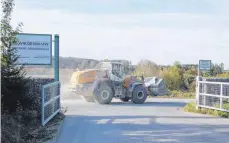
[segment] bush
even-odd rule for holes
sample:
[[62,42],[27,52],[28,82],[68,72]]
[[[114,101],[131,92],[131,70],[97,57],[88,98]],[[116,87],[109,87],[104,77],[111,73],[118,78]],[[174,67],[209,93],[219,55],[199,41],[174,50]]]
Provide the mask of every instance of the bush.
[[219,74],[215,77],[225,78],[229,78],[229,72],[224,72],[226,73]]
[[59,113],[43,127],[40,123],[40,117],[39,119],[35,118],[37,116],[37,112],[32,110],[23,111],[20,107],[20,105],[17,109],[17,112],[13,113],[9,113],[5,111],[2,112],[1,119],[1,142],[4,143],[41,143],[46,141],[52,139],[57,130],[56,129],[58,128],[52,128],[57,125],[64,119],[64,115],[63,113]]
[[39,119],[33,118],[37,116],[36,112],[28,111],[29,110],[23,111],[20,105],[18,103],[17,107],[18,105],[16,112],[14,113],[10,113],[6,111],[3,111],[2,114],[1,118],[2,128],[2,142],[9,143],[7,142],[18,143],[25,142],[24,138],[25,134],[29,134],[26,132],[28,125],[33,124]]
[[164,71],[160,71],[162,72],[160,73],[163,78],[165,81],[166,86],[171,90],[180,90],[182,83],[182,75],[180,65],[178,62],[175,62],[173,66],[163,70]]
[[144,75],[142,76],[147,77],[158,76],[159,75],[159,71],[157,66],[156,63],[153,62],[149,60],[141,60],[136,67],[135,72],[134,70],[134,75],[136,76],[140,76]]
[[52,78],[31,78],[29,81],[28,87],[27,88],[29,89],[27,93],[27,95],[30,95],[33,100],[33,101],[34,102],[30,103],[30,107],[32,107],[30,109],[37,111],[39,113],[38,118],[40,117],[41,109],[41,100],[42,90],[42,86],[49,83],[54,82],[54,79]]
[[[204,108],[201,108],[197,110],[196,108],[196,104],[195,102],[191,102],[189,103],[184,107],[184,111],[196,113],[206,114],[210,115],[223,117],[225,118],[229,118],[229,113],[227,112],[217,110]],[[229,110],[229,104],[225,104],[224,107],[224,108]]]

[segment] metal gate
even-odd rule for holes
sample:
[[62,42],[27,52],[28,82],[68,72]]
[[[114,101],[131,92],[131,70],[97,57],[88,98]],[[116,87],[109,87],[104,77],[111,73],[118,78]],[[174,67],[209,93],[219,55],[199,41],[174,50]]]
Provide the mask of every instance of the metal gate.
[[201,81],[200,82],[199,77],[197,77],[197,81],[196,96],[196,103],[197,107],[200,107],[212,109],[219,110],[227,112],[229,112],[229,83],[227,82],[219,82],[205,81]]
[[43,84],[42,90],[42,94],[41,111],[42,113],[41,118],[42,126],[43,126],[53,118],[60,110],[60,82],[58,81],[56,82],[51,83],[44,85]]

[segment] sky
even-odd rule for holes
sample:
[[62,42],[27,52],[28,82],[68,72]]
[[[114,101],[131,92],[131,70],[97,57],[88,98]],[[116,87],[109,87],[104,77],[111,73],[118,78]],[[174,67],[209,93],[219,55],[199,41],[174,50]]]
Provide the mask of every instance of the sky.
[[16,4],[12,17],[12,24],[15,25],[19,22],[24,23],[23,32],[28,33],[51,34],[60,34],[60,56],[70,57],[88,58],[101,60],[106,58],[111,59],[126,59],[131,60],[134,64],[143,59],[151,60],[158,64],[172,64],[176,61],[180,61],[183,64],[198,64],[198,59],[212,60],[213,63],[224,63],[226,69],[229,69],[229,5],[229,0],[67,0],[15,0]]

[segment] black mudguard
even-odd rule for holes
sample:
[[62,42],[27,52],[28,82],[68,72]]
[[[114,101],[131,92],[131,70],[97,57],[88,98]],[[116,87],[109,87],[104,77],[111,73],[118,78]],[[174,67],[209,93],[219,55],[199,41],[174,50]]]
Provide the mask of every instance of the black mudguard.
[[141,85],[142,85],[144,84],[140,82],[136,82],[132,84],[129,88],[129,92],[131,92],[132,93],[135,87]]

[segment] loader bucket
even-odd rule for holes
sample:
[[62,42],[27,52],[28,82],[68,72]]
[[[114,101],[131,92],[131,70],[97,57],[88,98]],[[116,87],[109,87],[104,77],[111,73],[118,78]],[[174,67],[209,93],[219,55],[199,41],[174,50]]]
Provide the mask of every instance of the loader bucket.
[[151,96],[159,96],[168,95],[169,93],[168,89],[165,84],[164,79],[163,79],[156,77],[149,77],[144,80],[145,81],[145,85],[149,90]]

